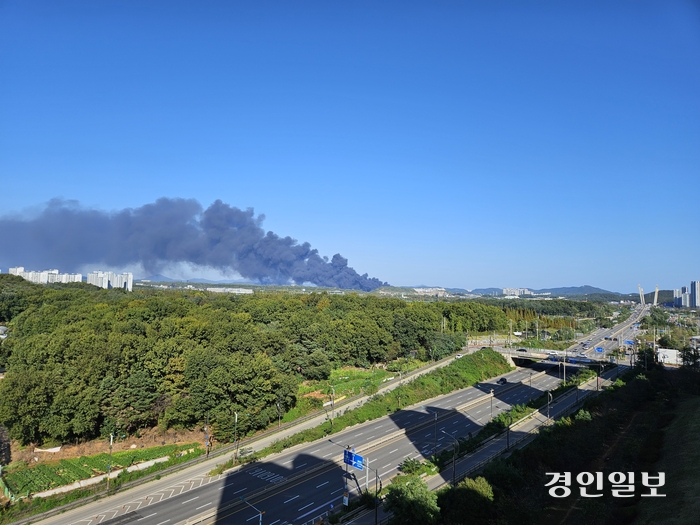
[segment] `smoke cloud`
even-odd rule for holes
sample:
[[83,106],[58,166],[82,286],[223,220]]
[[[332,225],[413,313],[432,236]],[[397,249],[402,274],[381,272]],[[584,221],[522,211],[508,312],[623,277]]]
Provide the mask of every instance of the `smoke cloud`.
[[58,268],[63,272],[75,272],[87,264],[103,264],[113,268],[121,268],[140,263],[147,273],[158,273],[172,263],[183,263],[216,269],[226,273],[235,272],[248,279],[267,284],[310,283],[320,286],[365,290],[372,290],[387,283],[357,273],[340,254],[334,255],[330,261],[307,243],[300,244],[290,237],[281,237],[262,228],[264,215],[255,216],[253,209],[242,210],[218,200],[204,210],[196,200],[162,198],[138,208],[111,213],[81,208],[77,201],[51,200],[38,216],[31,218],[0,217],[0,264],[7,266],[23,266],[28,269]]

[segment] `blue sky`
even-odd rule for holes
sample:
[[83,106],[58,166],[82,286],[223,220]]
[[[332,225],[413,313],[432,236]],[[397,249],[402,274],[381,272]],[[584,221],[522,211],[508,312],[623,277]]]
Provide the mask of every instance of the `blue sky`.
[[700,196],[700,7],[697,2],[311,2],[97,2],[1,1],[0,10],[0,215],[31,216],[53,198],[75,200],[87,208],[109,211],[140,207],[162,197],[194,198],[205,208],[216,200],[265,214],[264,228],[309,243],[323,255],[342,254],[357,271],[397,285],[436,285],[465,288],[515,286],[538,288],[589,284],[616,291],[678,287],[700,278],[698,231]]

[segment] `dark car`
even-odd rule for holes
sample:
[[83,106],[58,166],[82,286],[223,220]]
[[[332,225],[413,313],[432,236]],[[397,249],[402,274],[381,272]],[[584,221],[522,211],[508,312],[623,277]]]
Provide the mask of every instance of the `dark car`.
[[517,349],[517,352],[527,352],[528,350],[524,348],[521,348]]
[[506,384],[507,383],[507,379],[504,377],[501,378],[497,380],[497,384],[502,385]]

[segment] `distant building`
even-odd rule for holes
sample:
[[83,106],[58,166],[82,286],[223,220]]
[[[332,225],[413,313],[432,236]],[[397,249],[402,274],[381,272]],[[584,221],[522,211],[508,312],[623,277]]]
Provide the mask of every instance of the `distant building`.
[[239,288],[212,287],[211,287],[206,289],[207,291],[217,293],[223,293],[244,294],[252,294],[255,292],[251,289]]
[[95,271],[87,274],[87,283],[106,289],[122,288],[128,291],[133,291],[133,274],[130,272],[125,272],[121,274],[116,274],[112,272]]
[[82,274],[61,274],[57,269],[40,271],[25,271],[24,267],[16,267],[12,268],[9,268],[9,274],[21,277],[31,282],[39,284],[60,283],[82,282]]
[[690,308],[697,308],[700,306],[699,302],[700,298],[700,281],[691,281],[690,290]]
[[419,295],[431,296],[444,297],[449,296],[444,288],[436,288],[434,287],[430,288],[426,287],[424,288],[414,288],[414,291]]

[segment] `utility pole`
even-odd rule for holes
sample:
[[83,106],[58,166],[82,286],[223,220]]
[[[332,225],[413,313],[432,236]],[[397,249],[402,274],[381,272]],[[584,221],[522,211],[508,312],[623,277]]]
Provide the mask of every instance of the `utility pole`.
[[280,403],[276,401],[276,405],[278,414],[278,429],[281,428],[281,412]]
[[235,417],[234,430],[234,441],[236,445],[235,448],[234,457],[234,461],[236,461],[238,456],[238,451],[239,445],[237,435],[237,430],[238,414],[235,410],[234,413]]
[[550,404],[553,398],[553,397],[550,391],[547,391],[548,398],[547,403],[547,421],[549,424],[550,420]]
[[490,421],[494,420],[493,419],[493,403],[494,393],[494,389],[491,389],[490,392],[491,397],[490,398]]
[[110,457],[108,466],[107,485],[107,493],[109,493],[110,485],[110,479],[112,459],[112,454],[113,442],[114,434],[110,432],[110,440],[109,451]]
[[205,433],[205,447],[206,455],[207,459],[209,457],[210,445],[210,440],[208,432],[208,425],[209,417],[208,414],[205,418],[204,435]]

